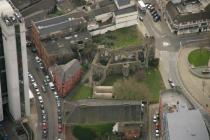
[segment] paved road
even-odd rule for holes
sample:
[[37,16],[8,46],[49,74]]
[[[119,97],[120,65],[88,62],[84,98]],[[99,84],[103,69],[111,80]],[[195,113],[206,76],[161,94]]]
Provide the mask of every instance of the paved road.
[[144,17],[144,21],[143,22],[150,35],[154,36],[156,40],[155,45],[156,45],[157,53],[156,55],[160,57],[160,70],[166,87],[169,87],[167,80],[168,78],[172,78],[176,84],[180,86],[188,96],[193,103],[196,107],[196,108],[200,109],[203,116],[206,120],[209,120],[209,115],[205,112],[204,112],[202,107],[198,104],[188,92],[182,82],[177,68],[177,60],[180,48],[190,43],[202,42],[203,43],[209,44],[209,40],[210,34],[209,32],[207,32],[192,34],[182,35],[178,36],[170,32],[170,31],[165,21],[154,23],[150,14],[148,11]]
[[[57,116],[57,109],[54,96],[52,92],[48,87],[47,89],[47,93],[42,92],[41,87],[41,85],[44,85],[43,81],[44,79],[44,75],[43,73],[36,62],[34,58],[35,56],[35,54],[34,54],[29,51],[28,52],[28,56],[29,72],[31,72],[33,74],[38,86],[44,101],[44,107],[47,112],[48,118],[48,140],[55,140],[58,136],[57,125],[58,127]],[[41,122],[40,108],[39,105],[37,105],[38,115],[38,124],[42,123]],[[38,136],[38,139],[41,139],[41,126],[38,126],[37,131],[38,131],[36,135]],[[36,103],[39,104],[38,102]]]

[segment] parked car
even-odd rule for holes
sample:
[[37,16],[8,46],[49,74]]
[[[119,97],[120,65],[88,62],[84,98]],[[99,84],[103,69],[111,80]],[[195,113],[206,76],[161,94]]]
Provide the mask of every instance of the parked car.
[[43,82],[44,82],[44,84],[45,88],[48,84],[48,83],[45,78]]
[[50,78],[49,75],[46,75],[45,78],[47,82],[50,82]]
[[48,126],[47,127],[47,123],[42,123],[42,129],[46,130]]
[[52,81],[51,83],[50,81],[49,86],[52,91],[56,90],[55,89],[55,87]]
[[58,132],[61,133],[62,131],[62,124],[60,122],[58,125]]
[[42,132],[42,136],[43,138],[47,138],[47,130],[45,128]]
[[153,116],[153,123],[157,123],[157,117],[155,113]]
[[142,21],[143,21],[143,17],[141,16],[139,16],[139,20]]
[[44,93],[46,93],[46,89],[42,84],[41,88]]
[[42,104],[40,104],[40,108],[43,109],[44,109],[44,105]]
[[153,21],[156,22],[160,21],[160,17],[161,16],[157,15],[153,17]]
[[36,55],[35,59],[37,63],[41,62],[41,59],[37,56]]

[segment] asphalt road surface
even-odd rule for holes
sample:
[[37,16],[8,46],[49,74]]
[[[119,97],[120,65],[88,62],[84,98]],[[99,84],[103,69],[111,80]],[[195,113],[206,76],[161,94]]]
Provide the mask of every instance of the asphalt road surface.
[[[44,109],[46,110],[48,118],[48,140],[56,140],[54,139],[58,138],[58,130],[57,113],[57,109],[54,96],[52,92],[48,87],[46,88],[47,92],[45,93],[42,91],[41,86],[44,85],[43,81],[45,76],[41,69],[40,69],[38,64],[35,60],[35,56],[36,54],[31,53],[31,52],[28,48],[28,58],[29,72],[33,74],[35,81],[36,81],[40,91],[42,98],[43,96],[44,104]],[[41,124],[41,114],[40,110],[39,103],[40,102],[36,101],[37,105],[38,115],[38,124]],[[37,127],[37,134],[34,134],[38,136],[38,139],[42,139],[41,133],[42,134],[41,130],[41,125]],[[33,89],[33,88],[34,87],[30,88]],[[36,95],[35,96],[36,98]]]

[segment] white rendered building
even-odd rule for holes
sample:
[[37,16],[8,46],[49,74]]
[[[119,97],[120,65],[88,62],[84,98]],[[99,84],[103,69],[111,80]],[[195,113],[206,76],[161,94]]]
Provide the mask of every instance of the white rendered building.
[[[27,72],[28,72],[27,58],[26,49],[26,37],[25,32],[26,32],[24,20],[18,11],[9,0],[0,0],[0,57],[0,82],[1,86],[0,91],[0,97],[4,95],[9,96],[7,101],[9,106],[9,110],[12,116],[15,120],[19,120],[21,117],[30,115],[29,89]],[[0,107],[0,114],[2,113],[2,107]],[[21,108],[21,104],[24,104],[24,108]],[[1,121],[3,119],[1,114],[0,119]],[[0,99],[0,103],[2,102],[1,98]]]

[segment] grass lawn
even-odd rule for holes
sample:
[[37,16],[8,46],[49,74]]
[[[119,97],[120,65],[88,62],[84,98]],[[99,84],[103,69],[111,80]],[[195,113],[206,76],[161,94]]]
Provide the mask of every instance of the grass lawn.
[[72,99],[73,100],[75,100],[86,99],[90,97],[92,97],[92,88],[85,85],[81,85],[81,87],[80,85],[76,91],[75,97],[74,95]]
[[[147,94],[151,95],[149,97],[150,102],[153,103],[157,103],[159,100],[159,94],[161,90],[165,89],[164,84],[162,78],[158,69],[152,68],[148,68],[150,69],[146,72],[146,76],[145,80],[141,81],[137,81],[139,82],[143,82],[141,83],[145,84],[148,89],[149,93]],[[103,85],[107,86],[111,86],[117,81],[123,78],[122,75],[112,75],[108,77],[107,78],[103,84]]]
[[103,124],[86,125],[77,125],[73,127],[73,132],[74,136],[78,138],[78,140],[94,140],[94,139],[102,137],[106,135],[111,135],[112,133],[112,128],[114,124],[115,123],[105,123]]
[[118,80],[123,78],[122,75],[111,75],[107,77],[103,84],[103,86],[111,86]]
[[197,49],[193,51],[189,54],[188,59],[189,63],[195,66],[195,67],[200,66],[207,66],[208,64],[208,62],[210,58],[210,51],[207,50],[209,49]]
[[133,46],[141,45],[143,42],[143,38],[142,34],[138,31],[137,26],[131,26],[133,27],[129,27],[120,29],[113,31],[108,32],[102,35],[97,36],[93,38],[93,41],[97,43],[98,44],[102,44],[109,48],[122,48],[126,47]]
[[161,90],[165,89],[163,81],[159,70],[157,69],[149,69],[147,73],[147,76],[145,81],[144,81],[148,87],[150,92],[150,102],[155,103],[157,103],[159,100],[159,96],[160,90]]

